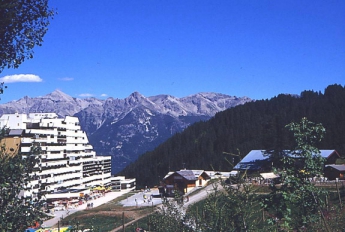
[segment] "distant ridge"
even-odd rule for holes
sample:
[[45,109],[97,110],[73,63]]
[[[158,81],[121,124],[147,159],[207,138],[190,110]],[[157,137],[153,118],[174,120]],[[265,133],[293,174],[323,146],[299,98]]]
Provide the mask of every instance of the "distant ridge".
[[124,99],[117,99],[110,97],[105,100],[93,98],[75,98],[70,96],[59,90],[55,90],[47,95],[33,98],[26,96],[18,100],[0,105],[0,115],[7,113],[12,113],[55,112],[61,117],[68,115],[78,117],[83,130],[87,133],[90,141],[98,155],[109,155],[113,156],[113,173],[118,172],[130,163],[136,160],[139,155],[154,148],[174,134],[182,131],[193,123],[202,120],[207,120],[215,115],[216,113],[226,109],[252,101],[247,97],[235,97],[223,94],[203,92],[181,98],[177,98],[170,95],[161,95],[146,97],[138,92],[134,92]]

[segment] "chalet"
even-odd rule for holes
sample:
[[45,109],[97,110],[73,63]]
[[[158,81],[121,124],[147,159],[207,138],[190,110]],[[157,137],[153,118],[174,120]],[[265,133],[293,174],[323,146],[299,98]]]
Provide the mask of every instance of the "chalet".
[[196,187],[200,187],[205,185],[211,178],[205,171],[201,170],[179,170],[181,171],[170,172],[164,177],[163,182],[167,189],[165,190],[171,193],[171,188],[177,189],[179,191],[183,194],[187,193],[187,192]]
[[326,165],[324,171],[324,176],[328,178],[330,180],[337,180],[335,179],[341,180],[345,180],[345,165],[337,165],[334,164],[330,165]]

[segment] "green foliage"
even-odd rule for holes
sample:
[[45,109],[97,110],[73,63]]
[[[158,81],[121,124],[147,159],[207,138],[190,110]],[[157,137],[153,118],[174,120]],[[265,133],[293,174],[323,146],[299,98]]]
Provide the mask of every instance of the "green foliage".
[[3,82],[1,83],[0,84],[0,94],[3,94],[4,93],[4,89],[8,87],[4,85],[4,82]]
[[[270,231],[272,226],[268,225],[263,218],[264,212],[260,204],[262,200],[262,195],[257,192],[258,188],[244,181],[246,176],[245,174],[239,178],[237,185],[228,185],[222,181],[218,181],[212,185],[211,190],[208,190],[208,195],[206,199],[196,203],[187,208],[183,204],[183,202],[179,201],[180,197],[175,197],[175,200],[167,201],[159,211],[150,217],[150,231],[196,231],[211,232],[215,231],[219,232],[238,231]],[[149,227],[143,227],[147,229]]]
[[280,176],[280,184],[272,183],[270,187],[272,191],[264,202],[264,207],[274,216],[268,220],[273,224],[277,224],[278,227],[289,230],[295,229],[308,228],[314,223],[320,221],[320,215],[321,209],[324,205],[324,200],[326,196],[326,192],[316,186],[311,182],[311,178],[321,175],[324,165],[324,161],[319,151],[316,146],[324,136],[325,130],[321,124],[316,124],[307,120],[306,118],[302,118],[301,122],[297,123],[291,123],[286,126],[293,134],[296,142],[296,147],[291,155],[281,156],[281,163],[283,163],[280,170],[275,170]]
[[229,186],[224,183],[221,185],[220,189],[215,188],[205,201],[202,207],[196,211],[199,211],[197,227],[199,231],[250,231],[267,231],[269,228],[264,224],[262,210],[260,206],[261,196],[256,191],[251,184],[246,183],[242,177],[242,181],[236,185]]
[[38,161],[39,148],[32,148],[30,154],[24,156],[20,153],[15,155],[7,153],[5,147],[2,145],[0,153],[0,231],[22,231],[26,228],[33,225],[34,222],[40,222],[43,217],[41,210],[40,210],[44,203],[42,199],[42,193],[36,196],[24,198],[20,196],[25,188],[34,177],[31,173],[34,169],[34,167]]
[[[70,220],[72,221],[64,220],[61,222],[62,226],[65,225],[72,225],[70,231],[73,232],[77,232],[87,230],[90,232],[110,231],[122,225],[122,218],[120,217],[115,217],[107,215],[95,214],[96,215],[91,215],[88,217],[81,218]],[[131,219],[125,218],[125,223],[129,222],[130,220]]]
[[49,21],[54,15],[54,11],[48,8],[48,0],[35,0],[31,1],[21,0],[2,0],[0,3],[0,74],[4,68],[18,68],[21,63],[26,59],[29,59],[33,57],[33,48],[36,46],[42,46],[43,38],[48,29]]
[[182,231],[180,232],[194,231],[193,229],[194,221],[185,213],[185,209],[183,207],[183,202],[182,197],[176,190],[176,194],[174,200],[165,200],[162,207],[156,212],[150,216],[149,223],[150,230],[160,232],[160,231],[169,232]]

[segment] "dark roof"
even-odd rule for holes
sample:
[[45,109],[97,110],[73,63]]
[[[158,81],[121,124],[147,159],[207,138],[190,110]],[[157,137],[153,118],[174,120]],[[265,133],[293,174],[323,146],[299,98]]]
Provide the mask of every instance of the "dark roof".
[[329,168],[333,168],[339,171],[345,171],[345,165],[326,165],[326,168],[331,167]]
[[208,173],[203,170],[191,170],[194,174],[196,179],[197,179],[201,176],[206,179],[210,179],[211,178]]
[[182,170],[180,171],[176,171],[176,173],[180,175],[186,179],[189,180],[196,180],[196,178],[193,172],[194,171],[188,170]]

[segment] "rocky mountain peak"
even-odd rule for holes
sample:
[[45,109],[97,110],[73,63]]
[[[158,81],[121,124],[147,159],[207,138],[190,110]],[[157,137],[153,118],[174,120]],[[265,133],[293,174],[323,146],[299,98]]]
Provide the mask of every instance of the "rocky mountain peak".
[[141,94],[138,92],[134,92],[128,96],[125,100],[130,104],[134,104],[139,103],[145,99],[145,97]]
[[51,93],[44,96],[41,98],[48,98],[54,101],[66,101],[66,102],[70,101],[74,101],[74,98],[73,98],[65,93],[58,89],[55,90]]
[[156,147],[174,134],[180,132],[193,123],[202,120],[207,120],[218,112],[252,100],[248,98],[239,98],[217,93],[200,93],[181,98],[163,94],[150,97],[146,97],[138,92],[134,92],[124,99],[113,98],[111,97],[105,100],[101,100],[94,98],[81,99],[72,97],[59,90],[56,90],[51,93],[41,97],[34,98],[26,97],[19,100],[3,104],[0,104],[0,114],[17,112],[19,113],[52,112],[56,113],[63,118],[66,115],[78,117],[82,128],[89,135],[89,140],[98,155],[112,155],[113,174],[122,169],[129,163],[135,161],[139,155]]

